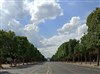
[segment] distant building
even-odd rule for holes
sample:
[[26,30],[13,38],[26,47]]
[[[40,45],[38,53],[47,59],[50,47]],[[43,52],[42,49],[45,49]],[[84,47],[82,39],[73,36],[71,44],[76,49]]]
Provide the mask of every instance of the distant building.
[[50,58],[48,56],[47,61],[50,62]]

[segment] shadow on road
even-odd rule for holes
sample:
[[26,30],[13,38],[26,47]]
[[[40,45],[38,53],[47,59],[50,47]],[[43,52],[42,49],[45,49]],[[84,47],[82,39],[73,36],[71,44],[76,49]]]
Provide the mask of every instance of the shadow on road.
[[1,72],[0,73],[1,74],[12,74],[7,71],[3,71]]
[[42,65],[46,62],[39,62],[31,64],[21,65],[14,68],[17,68],[18,69],[31,67],[34,65]]
[[[37,62],[35,63],[22,65],[15,66],[17,67],[4,68],[2,69],[18,69],[31,67],[37,65],[42,65],[46,62]],[[1,73],[0,72],[0,74],[1,74]]]

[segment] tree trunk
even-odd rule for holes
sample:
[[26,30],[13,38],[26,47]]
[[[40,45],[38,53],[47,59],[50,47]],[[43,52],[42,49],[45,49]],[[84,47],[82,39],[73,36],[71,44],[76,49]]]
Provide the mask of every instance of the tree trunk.
[[82,63],[82,53],[81,55],[81,65]]
[[2,65],[1,59],[0,61],[0,68],[3,68]]
[[73,55],[73,62],[75,62],[75,57]]
[[99,66],[99,62],[100,56],[100,51],[97,47],[97,66]]
[[14,66],[12,64],[12,60],[10,63],[10,67]]
[[2,49],[0,52],[0,68],[4,68],[2,66]]
[[24,58],[23,60],[23,66],[24,64]]
[[80,60],[80,56],[78,56],[78,63]]
[[14,59],[14,64],[15,68],[17,65],[16,61],[18,60]]
[[91,64],[91,54],[89,54],[90,56],[90,66]]
[[85,51],[85,64],[87,64],[87,53]]
[[68,56],[67,58],[67,63],[68,61]]

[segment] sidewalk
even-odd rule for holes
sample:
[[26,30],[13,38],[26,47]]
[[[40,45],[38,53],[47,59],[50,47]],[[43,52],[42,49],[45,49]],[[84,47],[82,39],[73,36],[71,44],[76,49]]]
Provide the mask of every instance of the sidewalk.
[[11,64],[2,64],[2,67],[5,68],[11,68],[10,65]]
[[30,65],[25,63],[24,64],[24,65],[22,63],[16,64],[16,67],[14,65],[14,63],[11,68],[10,64],[2,64],[2,67],[5,69],[15,68],[18,67],[28,65]]
[[19,63],[15,65],[17,66],[15,68],[14,63],[11,68],[10,64],[2,64],[2,67],[5,69],[18,68],[23,68],[27,67],[31,65],[35,65],[39,63],[40,62],[35,62],[33,63],[27,63],[29,64],[25,63],[24,62],[24,66],[23,63]]
[[100,67],[99,65],[98,67],[96,62],[90,64],[88,61],[87,64],[84,62],[83,61],[81,65],[81,62],[71,63],[73,62],[67,62],[67,64],[71,64],[76,65],[89,67],[96,68],[100,69]]

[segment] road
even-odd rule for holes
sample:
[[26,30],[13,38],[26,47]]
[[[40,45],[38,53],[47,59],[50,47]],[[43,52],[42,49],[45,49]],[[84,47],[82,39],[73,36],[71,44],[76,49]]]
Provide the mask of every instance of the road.
[[73,65],[61,62],[44,62],[46,63],[41,63],[34,65],[30,65],[26,67],[27,66],[23,67],[10,69],[4,69],[0,71],[0,74],[100,74],[100,69],[86,67],[75,65]]

